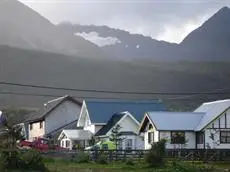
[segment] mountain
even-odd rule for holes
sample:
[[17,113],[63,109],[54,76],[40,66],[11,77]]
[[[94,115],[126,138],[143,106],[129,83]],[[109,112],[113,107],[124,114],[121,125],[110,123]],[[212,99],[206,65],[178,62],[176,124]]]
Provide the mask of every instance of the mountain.
[[74,55],[85,57],[106,57],[105,53],[97,46],[88,41],[87,41],[80,37],[67,32],[64,32],[55,25],[50,22],[39,14],[27,6],[21,3],[16,0],[0,0],[0,45],[6,45],[19,48],[30,49],[52,52],[65,54],[70,55]]
[[224,7],[221,9],[209,19],[200,27],[192,32],[184,39],[180,45],[180,47],[182,54],[191,58],[198,60],[221,60],[230,59],[230,10],[228,7]]
[[67,32],[74,34],[84,33],[88,34],[93,33],[97,33],[99,38],[105,39],[108,38],[114,38],[120,40],[116,44],[112,44],[103,46],[101,48],[106,52],[109,54],[113,54],[117,59],[145,59],[166,60],[170,60],[172,59],[177,60],[177,57],[172,57],[173,52],[175,52],[177,47],[177,44],[169,43],[164,41],[160,41],[153,39],[150,37],[145,36],[138,34],[130,34],[129,32],[118,29],[109,28],[108,26],[83,25],[75,24],[74,25],[68,22],[63,22],[58,25],[61,29]]
[[137,34],[131,34],[128,32],[117,29],[113,29],[106,26],[80,25],[73,25],[69,23],[63,23],[59,24],[59,27],[68,32],[73,33],[91,33],[93,32],[98,33],[98,36],[105,38],[111,37],[116,38],[120,41],[119,43],[103,46],[102,49],[110,54],[114,54],[117,58],[122,59],[150,59],[168,61],[185,60],[194,61],[221,61],[230,60],[230,31],[230,9],[227,7],[223,7],[200,27],[195,30],[188,35],[180,44],[173,44],[166,42],[162,41],[158,41],[149,37]]
[[[78,58],[51,53],[29,50],[18,49],[4,46],[0,46],[0,81],[37,85],[41,85],[57,87],[81,89],[106,90],[131,92],[202,92],[229,91],[230,77],[229,62],[166,62],[144,61],[137,62],[135,61],[130,62],[83,58]],[[0,105],[4,106],[21,107],[42,107],[44,102],[58,96],[62,96],[67,94],[77,96],[80,100],[84,98],[111,98],[134,99],[156,99],[160,98],[172,108],[189,109],[194,108],[202,102],[205,101],[227,98],[230,94],[222,95],[207,95],[187,96],[183,95],[177,96],[169,96],[149,94],[118,94],[95,92],[71,91],[34,88],[5,85],[0,84]],[[16,93],[31,94],[35,96],[17,95],[11,95],[6,93]]]

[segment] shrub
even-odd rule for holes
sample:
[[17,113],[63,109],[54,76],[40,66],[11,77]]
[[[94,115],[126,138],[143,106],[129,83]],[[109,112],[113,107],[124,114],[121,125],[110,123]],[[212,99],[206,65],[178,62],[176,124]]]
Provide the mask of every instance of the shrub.
[[8,154],[5,152],[0,152],[0,171],[5,171],[6,167],[7,169],[8,163]]
[[83,152],[79,152],[79,153],[76,158],[76,162],[79,163],[88,163],[90,161],[90,157],[88,153]]
[[156,143],[153,143],[151,148],[148,153],[147,153],[145,157],[145,161],[147,162],[149,166],[153,167],[157,167],[165,165],[164,164],[164,160],[163,160],[165,153],[165,145],[166,141],[167,140],[163,139]]
[[130,158],[126,160],[126,165],[135,165],[134,160],[131,158]]
[[103,153],[101,153],[97,158],[96,162],[100,164],[108,164],[108,161],[106,155]]
[[21,153],[20,161],[19,166],[20,164],[20,168],[24,169],[39,170],[46,171],[46,168],[44,164],[43,159],[39,152],[33,149],[29,150],[23,153]]
[[188,162],[178,161],[173,161],[172,164],[172,170],[180,172],[210,172],[214,170],[213,166],[201,163],[202,164]]

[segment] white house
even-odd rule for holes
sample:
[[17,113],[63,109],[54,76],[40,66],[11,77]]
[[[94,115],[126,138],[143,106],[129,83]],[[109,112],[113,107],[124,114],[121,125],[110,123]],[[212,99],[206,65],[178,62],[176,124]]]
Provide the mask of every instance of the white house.
[[75,149],[77,144],[80,147],[78,148],[83,148],[89,146],[89,143],[85,141],[87,141],[90,140],[92,137],[93,136],[91,132],[87,130],[73,129],[69,130],[63,130],[58,138],[59,141],[60,139],[60,146],[66,148],[70,149],[71,151],[75,146]]
[[139,136],[139,131],[138,131],[140,123],[128,112],[123,112],[115,114],[114,114],[107,123],[107,124],[100,129],[95,135],[95,137],[99,138],[99,140],[104,141],[109,141],[110,137],[112,133],[112,129],[118,125],[120,126],[119,133],[119,138],[121,139],[119,145],[119,149],[143,149],[144,147],[144,137],[140,135]]
[[[77,130],[85,130],[89,131],[94,135],[101,139],[104,137],[108,137],[110,130],[104,133],[104,129],[108,127],[112,127],[107,123],[116,117],[112,118],[113,115],[119,113],[128,111],[130,115],[126,115],[120,122],[123,126],[123,135],[126,135],[126,137],[138,138],[141,136],[136,136],[138,130],[137,126],[141,120],[142,116],[145,112],[150,110],[153,111],[162,111],[167,110],[161,102],[156,100],[146,101],[127,101],[107,100],[84,100],[82,106],[80,113],[79,119],[77,123],[77,128],[83,128]],[[138,143],[140,139],[136,139],[137,141],[131,143],[133,148],[136,145],[141,145]],[[89,140],[85,140],[85,145],[89,145]],[[124,123],[128,123],[128,128]],[[78,139],[81,140],[81,138]]]
[[73,97],[69,96],[66,96],[59,98],[48,102],[48,103],[44,105],[44,112],[43,110],[35,113],[32,118],[27,121],[28,131],[29,140],[33,140],[36,138],[46,136],[52,136],[57,132],[64,128],[68,127],[69,126],[76,125],[80,112],[82,103],[74,99]]
[[181,148],[190,149],[230,149],[230,99],[224,100],[204,103],[193,112],[147,112],[144,116],[139,131],[144,133],[145,139],[145,149],[149,149],[151,147],[151,143],[159,141],[161,139],[167,139],[166,148],[169,149]]

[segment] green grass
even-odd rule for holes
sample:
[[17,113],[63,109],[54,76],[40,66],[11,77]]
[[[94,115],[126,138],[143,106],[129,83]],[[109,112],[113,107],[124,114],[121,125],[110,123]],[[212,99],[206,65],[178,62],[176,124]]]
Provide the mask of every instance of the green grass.
[[[126,162],[110,162],[107,164],[98,164],[93,162],[85,163],[78,163],[65,160],[58,159],[54,159],[52,160],[46,159],[45,161],[46,165],[51,172],[90,172],[141,172],[175,172],[176,170],[172,168],[172,162],[167,162],[165,166],[161,168],[156,168],[156,169],[148,167],[147,163],[136,161],[134,165],[128,165],[124,163]],[[213,170],[214,168],[214,172],[216,172],[217,169],[218,171],[219,172],[224,171],[224,169],[230,169],[230,163],[219,162],[211,163],[206,164],[202,162],[181,162],[182,167],[186,167],[187,165],[191,166],[190,169],[191,170],[191,167],[197,167],[195,168],[200,169],[203,167],[212,167]],[[178,172],[182,172],[183,170],[182,171],[178,170],[176,171]]]

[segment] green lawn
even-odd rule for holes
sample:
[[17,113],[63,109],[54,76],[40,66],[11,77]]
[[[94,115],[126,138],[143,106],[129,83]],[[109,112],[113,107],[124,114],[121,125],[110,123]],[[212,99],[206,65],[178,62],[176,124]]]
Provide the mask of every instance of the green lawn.
[[[184,165],[182,161],[182,166],[177,170],[173,168],[172,167],[172,162],[167,163],[164,167],[158,168],[150,168],[143,162],[135,162],[134,165],[127,165],[126,163],[122,162],[111,162],[108,164],[99,164],[91,162],[89,163],[79,163],[60,160],[57,159],[55,160],[46,161],[46,165],[51,172],[176,172],[174,171],[181,172],[200,172],[196,170],[195,169],[195,168],[200,170],[201,172],[206,171],[211,171],[213,168],[213,172],[217,172],[216,171],[220,172],[225,170],[226,169],[230,169],[230,163],[226,163],[222,162],[205,164],[201,162],[185,162],[185,164]],[[188,169],[184,170],[183,168],[187,167],[190,166],[190,169]],[[206,170],[209,169],[211,170]]]

